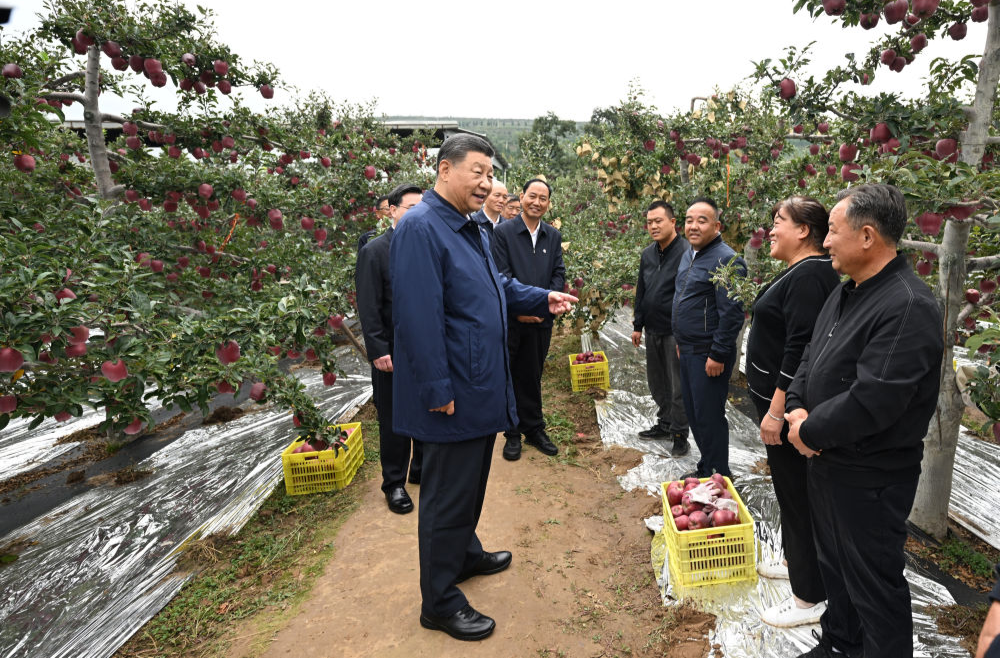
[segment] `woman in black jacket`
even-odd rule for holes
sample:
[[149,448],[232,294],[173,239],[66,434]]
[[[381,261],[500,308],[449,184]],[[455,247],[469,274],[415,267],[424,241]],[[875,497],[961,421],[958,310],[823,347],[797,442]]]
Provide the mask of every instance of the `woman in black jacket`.
[[752,322],[748,339],[746,375],[750,394],[759,415],[761,438],[765,444],[772,481],[779,506],[783,548],[787,565],[758,565],[759,572],[766,577],[789,578],[793,596],[762,612],[762,621],[775,626],[788,627],[817,622],[825,609],[825,590],[820,576],[813,537],[806,483],[806,460],[787,440],[788,426],[784,419],[785,395],[811,336],[817,316],[830,293],[840,282],[822,245],[828,230],[828,212],[817,200],[807,197],[793,196],[775,205],[771,212],[773,225],[769,236],[771,257],[787,263],[788,267],[762,289],[752,307]]

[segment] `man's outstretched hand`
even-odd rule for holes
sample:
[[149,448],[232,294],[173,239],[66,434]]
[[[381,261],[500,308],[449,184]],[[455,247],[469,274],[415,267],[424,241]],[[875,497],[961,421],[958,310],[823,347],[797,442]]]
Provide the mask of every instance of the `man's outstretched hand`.
[[550,313],[554,315],[559,315],[567,312],[571,310],[574,303],[578,301],[578,298],[563,292],[551,291],[548,296],[549,308]]

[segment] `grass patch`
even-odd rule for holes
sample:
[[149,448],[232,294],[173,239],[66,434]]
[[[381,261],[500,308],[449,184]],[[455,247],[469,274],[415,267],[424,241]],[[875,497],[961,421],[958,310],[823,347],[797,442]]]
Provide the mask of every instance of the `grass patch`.
[[574,442],[577,429],[575,424],[558,409],[554,409],[543,413],[546,426],[546,432],[555,444],[560,447],[560,452],[553,458],[562,463],[574,466],[580,466],[578,459],[578,451]]
[[[175,598],[114,655],[119,658],[158,657],[168,658],[218,656],[228,641],[257,626],[247,621],[262,613],[267,615],[257,619],[263,637],[274,624],[287,620],[301,603],[335,550],[333,541],[341,525],[358,506],[362,492],[361,486],[351,486],[343,490],[302,496],[287,496],[281,483],[244,528],[235,537],[211,536],[191,543],[185,550],[179,569],[196,572]],[[360,417],[365,439],[365,461],[355,479],[362,482],[378,472],[378,435],[377,422]]]
[[941,546],[941,551],[943,555],[942,567],[948,569],[963,566],[967,568],[975,575],[982,578],[991,578],[994,566],[991,560],[960,538],[953,537],[946,540]]

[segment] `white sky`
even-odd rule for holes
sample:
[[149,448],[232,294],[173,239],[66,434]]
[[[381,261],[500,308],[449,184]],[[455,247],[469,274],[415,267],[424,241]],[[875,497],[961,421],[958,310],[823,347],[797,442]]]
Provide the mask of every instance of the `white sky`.
[[[844,29],[825,15],[813,21],[803,12],[792,14],[793,0],[700,0],[619,0],[613,3],[576,3],[510,0],[498,3],[406,0],[369,0],[357,2],[202,0],[201,5],[214,9],[219,38],[246,59],[271,62],[279,68],[284,84],[303,90],[323,89],[336,99],[357,102],[377,99],[377,111],[389,115],[457,116],[531,119],[552,110],[563,119],[588,120],[594,107],[613,105],[625,96],[630,80],[638,79],[650,102],[663,113],[689,106],[691,97],[709,95],[715,85],[726,91],[753,71],[751,60],[782,57],[785,45],[802,46],[816,40],[810,72],[819,77],[852,49],[861,56],[875,38],[899,27],[880,23],[876,30]],[[933,42],[900,74],[881,67],[867,93],[896,90],[917,96],[931,58],[982,54],[986,24],[970,23],[968,36],[959,43],[948,38]],[[4,37],[38,23],[32,16],[41,10],[41,0],[5,0],[15,8]],[[254,90],[244,96],[260,111],[291,98],[295,92],[278,87],[273,101],[264,101]]]

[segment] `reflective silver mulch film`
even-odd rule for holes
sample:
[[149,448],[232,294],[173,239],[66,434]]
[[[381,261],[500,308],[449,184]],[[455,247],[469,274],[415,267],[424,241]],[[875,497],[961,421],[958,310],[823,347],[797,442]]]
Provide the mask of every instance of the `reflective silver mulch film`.
[[[695,468],[699,455],[692,440],[690,454],[677,460],[669,456],[669,442],[643,441],[635,433],[652,425],[657,411],[645,384],[644,352],[631,346],[631,311],[625,308],[601,331],[601,347],[609,357],[613,390],[595,404],[603,443],[634,448],[645,453],[643,461],[618,479],[626,490],[642,488],[659,498],[661,484]],[[772,628],[760,621],[759,613],[791,595],[788,581],[759,578],[756,583],[714,586],[690,590],[700,606],[717,617],[717,627],[708,640],[730,658],[782,658],[804,652],[816,644],[811,634],[819,625],[787,629]],[[767,458],[755,422],[727,403],[727,416],[730,426],[730,465],[738,479],[738,490],[754,518],[759,561],[777,563],[782,557],[778,510],[769,477],[751,472],[753,465]],[[952,500],[952,516],[961,508],[979,523],[975,534],[996,543],[1000,518],[985,511],[1000,504],[1000,481],[996,475],[1000,469],[983,467],[984,462],[1000,466],[1000,448],[964,436],[960,441]],[[938,633],[935,622],[925,609],[930,605],[947,605],[955,602],[948,591],[911,565],[904,572],[910,585],[913,607],[915,658],[968,658],[956,639]],[[645,520],[653,533],[651,558],[665,605],[673,603],[661,516]]]
[[[176,594],[189,575],[173,572],[179,556],[188,542],[217,533],[235,533],[254,513],[282,479],[280,453],[294,437],[289,412],[266,407],[228,423],[192,429],[136,466],[153,470],[152,475],[125,486],[98,486],[0,539],[0,544],[22,546],[18,560],[0,571],[0,655],[4,658],[108,657]],[[335,418],[363,403],[372,395],[368,365],[346,354],[339,364],[348,374],[331,387],[324,387],[320,373],[303,369],[296,372],[326,414]]]

